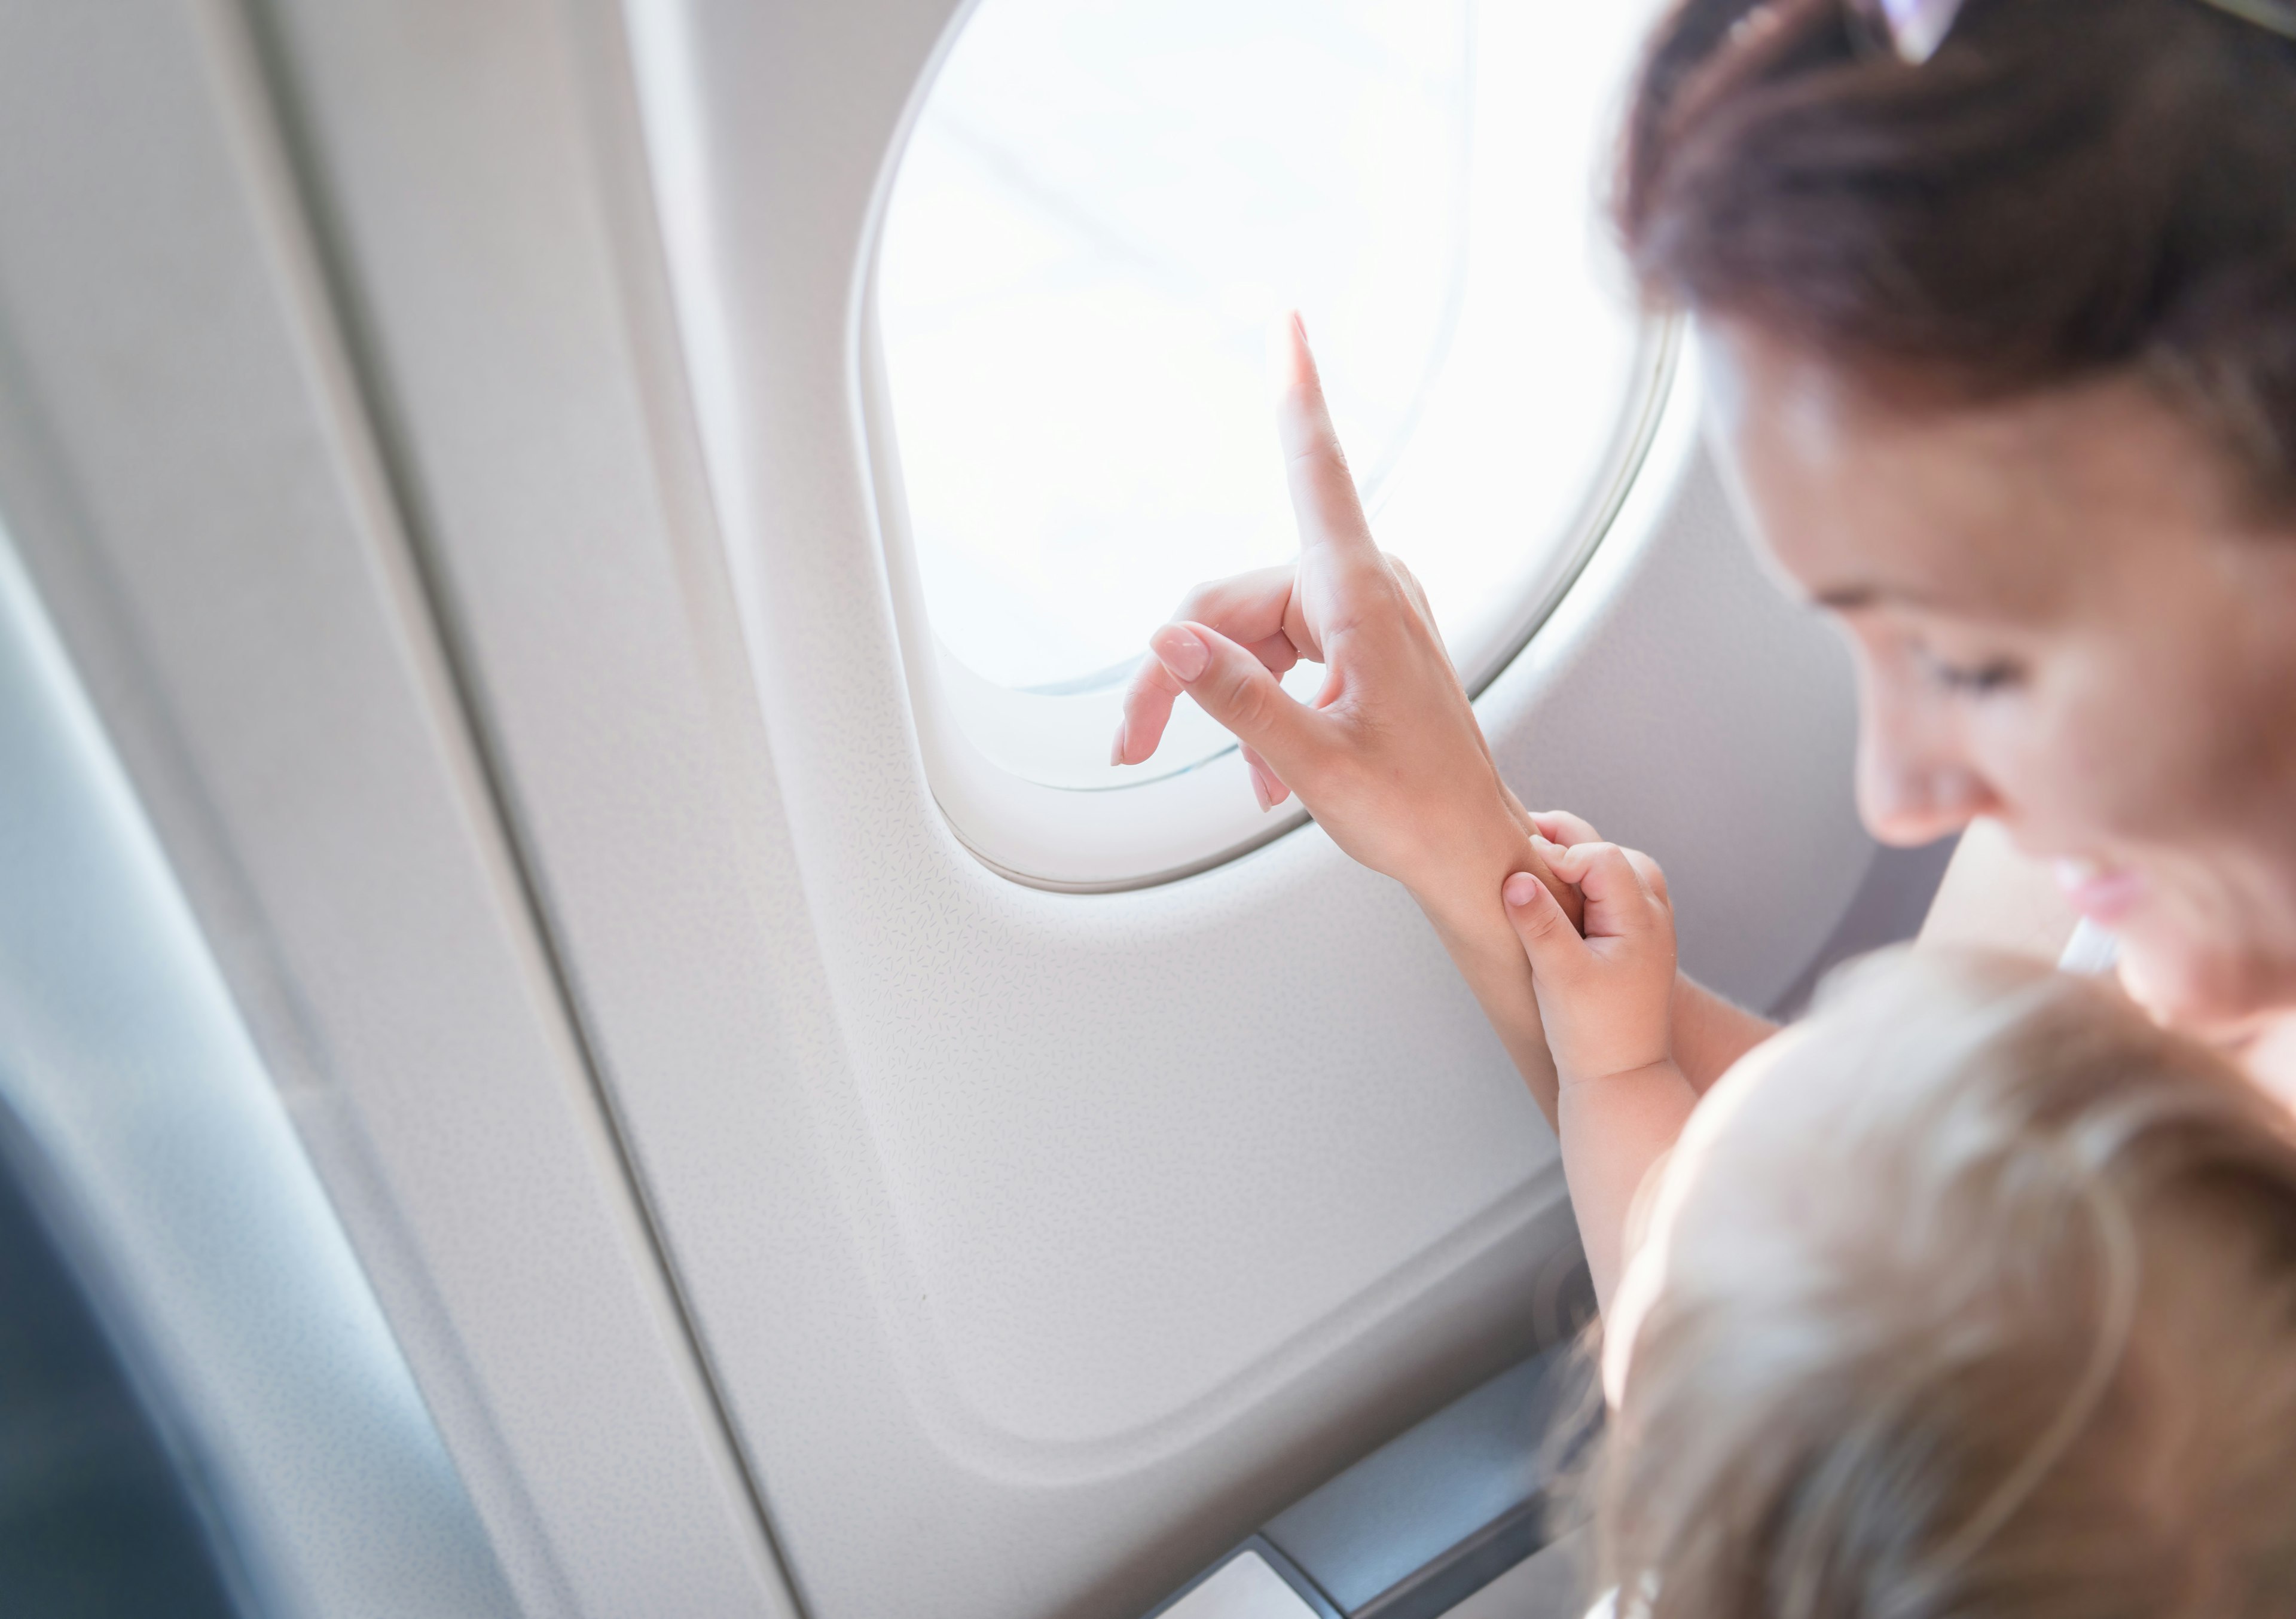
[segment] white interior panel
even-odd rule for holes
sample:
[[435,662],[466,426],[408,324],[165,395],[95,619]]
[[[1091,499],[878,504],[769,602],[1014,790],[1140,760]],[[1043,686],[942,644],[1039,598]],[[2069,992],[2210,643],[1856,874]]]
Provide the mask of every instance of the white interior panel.
[[[212,0],[124,0],[99,6],[0,4],[0,480],[12,531],[396,1332],[523,1614],[538,1616],[785,1614],[769,1545],[620,1163],[445,666],[314,260],[242,14]],[[377,1500],[367,1555],[382,1557],[400,1499]],[[361,1476],[384,1493],[404,1483],[380,1465]],[[364,1602],[395,1599],[371,1581]]]

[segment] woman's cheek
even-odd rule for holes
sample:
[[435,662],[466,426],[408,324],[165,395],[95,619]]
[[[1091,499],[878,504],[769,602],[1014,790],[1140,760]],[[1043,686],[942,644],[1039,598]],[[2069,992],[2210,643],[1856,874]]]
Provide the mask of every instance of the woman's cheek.
[[2133,848],[2176,841],[2191,820],[2183,768],[2142,743],[2158,733],[2134,718],[2130,697],[2085,674],[2081,660],[2068,659],[2069,667],[2042,664],[2026,685],[1980,703],[1969,717],[1970,750],[2005,805],[2003,814],[2026,851],[2046,858],[2063,857],[2120,863]]

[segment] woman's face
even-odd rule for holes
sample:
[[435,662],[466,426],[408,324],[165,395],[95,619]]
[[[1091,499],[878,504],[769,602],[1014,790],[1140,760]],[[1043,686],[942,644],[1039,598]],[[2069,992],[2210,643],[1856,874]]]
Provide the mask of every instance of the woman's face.
[[2140,381],[2120,380],[1990,406],[1906,408],[1883,405],[1802,355],[1742,327],[1721,326],[1703,334],[1721,454],[1763,549],[1800,594],[1834,615],[1854,647],[1863,699],[1858,797],[1866,824],[1883,841],[1916,846],[1992,815],[2028,854],[2052,862],[2073,904],[2121,937],[2124,980],[2157,1013],[2188,1026],[2234,1032],[2261,1013],[2296,1008],[2296,529],[2273,534],[2243,511],[2229,462]]

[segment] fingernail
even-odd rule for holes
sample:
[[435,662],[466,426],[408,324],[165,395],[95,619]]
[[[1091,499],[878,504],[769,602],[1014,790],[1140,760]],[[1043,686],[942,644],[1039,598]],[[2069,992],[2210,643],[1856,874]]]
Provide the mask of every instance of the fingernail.
[[1538,879],[1527,872],[1517,872],[1510,876],[1503,886],[1503,896],[1509,906],[1518,908],[1529,904],[1535,897],[1539,884]]
[[1210,661],[1210,649],[1201,638],[1185,626],[1168,625],[1155,633],[1150,642],[1151,650],[1171,675],[1185,684],[1193,682],[1202,675]]
[[1250,771],[1254,795],[1259,810],[1264,814],[1273,807],[1268,786],[1263,773],[1255,768]]
[[1297,311],[1292,311],[1267,329],[1267,350],[1271,385],[1279,397],[1302,386],[1307,377],[1307,364],[1301,357],[1308,346],[1303,320]]
[[1113,740],[1110,762],[1112,766],[1123,765],[1129,724],[1120,721]]
[[1291,322],[1287,320],[1269,323],[1266,331],[1265,356],[1267,385],[1271,392],[1280,397],[1292,387],[1296,380],[1296,366]]

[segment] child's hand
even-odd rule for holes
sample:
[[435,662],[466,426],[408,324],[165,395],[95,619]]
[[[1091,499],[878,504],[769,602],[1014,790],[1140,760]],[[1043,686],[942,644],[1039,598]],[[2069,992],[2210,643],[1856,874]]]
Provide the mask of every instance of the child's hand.
[[1505,909],[1530,961],[1535,992],[1561,1083],[1564,1088],[1670,1062],[1670,1007],[1676,982],[1676,937],[1664,873],[1648,855],[1608,843],[1584,841],[1564,847],[1541,836],[1533,842],[1557,877],[1578,887],[1586,901],[1584,937],[1543,884],[1527,872],[1513,874],[1502,885]]

